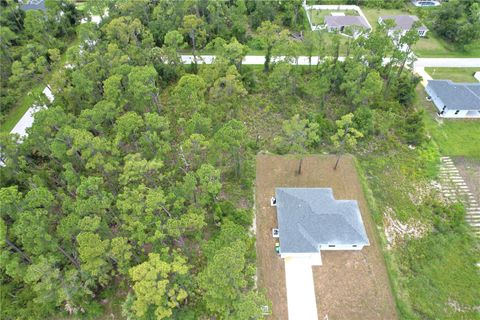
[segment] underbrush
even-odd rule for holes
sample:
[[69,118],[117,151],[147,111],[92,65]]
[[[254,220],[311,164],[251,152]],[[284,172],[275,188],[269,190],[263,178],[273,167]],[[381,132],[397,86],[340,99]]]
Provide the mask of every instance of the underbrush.
[[[413,150],[406,147],[397,146],[392,154],[371,154],[360,158],[359,165],[363,174],[363,184],[369,205],[378,227],[384,230],[384,215],[387,211],[400,221],[417,221],[429,227],[429,231],[418,237],[406,235],[389,250],[384,249],[384,254],[397,305],[401,319],[474,319],[478,314],[478,301],[480,301],[480,275],[475,264],[480,253],[473,237],[464,220],[465,209],[459,204],[448,205],[440,201],[435,190],[429,187],[431,179],[436,177],[438,153],[437,147],[432,142]],[[384,248],[388,247],[385,234],[381,231],[380,236]]]

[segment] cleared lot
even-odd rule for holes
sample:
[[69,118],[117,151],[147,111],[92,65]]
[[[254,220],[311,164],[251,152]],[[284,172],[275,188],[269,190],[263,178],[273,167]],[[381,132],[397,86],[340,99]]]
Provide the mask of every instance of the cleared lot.
[[354,159],[348,156],[343,157],[337,170],[332,170],[335,160],[335,156],[309,156],[303,158],[302,173],[297,175],[300,157],[288,156],[258,155],[256,166],[256,217],[257,239],[258,283],[260,288],[265,288],[273,307],[271,319],[288,319],[284,261],[278,257],[274,250],[275,240],[271,234],[271,229],[277,226],[275,209],[270,206],[270,199],[274,193],[275,187],[332,187],[336,199],[353,199],[358,200],[365,226],[371,245],[358,252],[354,251],[336,252],[322,252],[323,266],[313,267],[313,273],[317,305],[318,318],[323,319],[327,314],[329,319],[397,319],[394,300],[391,291],[385,265],[375,233],[374,225],[369,214],[354,164]]

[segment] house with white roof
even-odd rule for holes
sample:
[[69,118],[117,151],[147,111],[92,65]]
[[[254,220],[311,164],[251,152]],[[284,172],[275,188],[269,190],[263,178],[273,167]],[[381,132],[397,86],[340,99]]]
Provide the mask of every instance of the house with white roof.
[[429,80],[425,90],[436,107],[438,111],[438,116],[445,118],[480,118],[480,83],[455,83],[450,80]]

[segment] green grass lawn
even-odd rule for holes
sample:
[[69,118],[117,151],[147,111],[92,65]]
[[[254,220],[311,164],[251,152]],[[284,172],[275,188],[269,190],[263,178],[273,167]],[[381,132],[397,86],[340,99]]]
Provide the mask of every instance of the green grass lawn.
[[343,13],[346,15],[354,16],[358,16],[358,12],[354,10],[309,10],[309,13],[311,18],[312,24],[317,25],[323,25],[324,23],[324,17],[329,16],[333,13],[331,12],[338,13]]
[[[4,121],[0,125],[0,132],[10,132],[25,113],[33,104],[35,99],[34,97],[38,95],[33,93],[42,92],[48,83],[52,73],[48,73],[45,77],[40,83],[35,86],[20,99],[19,100],[16,106],[13,107],[5,117]],[[63,68],[66,62],[66,54],[67,50],[65,50],[61,57],[60,61],[58,62],[58,66]],[[79,44],[79,40],[75,38],[69,40],[69,47],[74,46]]]
[[480,119],[442,119],[436,117],[434,104],[426,100],[426,94],[422,86],[417,87],[418,99],[415,106],[420,109],[425,109],[424,119],[427,131],[437,145],[442,156],[457,156],[480,159]]
[[[474,45],[469,51],[461,51],[451,44],[440,38],[432,32],[428,31],[426,37],[420,38],[413,48],[415,54],[420,57],[480,57],[480,42],[478,45]],[[374,29],[376,29],[378,17],[385,15],[416,15],[420,17],[429,8],[417,8],[410,5],[407,5],[405,9],[388,9],[366,8],[362,8],[362,10],[365,15]],[[427,24],[424,20],[423,24]]]
[[378,18],[381,16],[388,15],[408,15],[412,13],[407,12],[409,11],[398,9],[387,9],[367,8],[361,8],[365,16],[371,25],[374,30],[376,29],[377,25]]
[[424,70],[434,79],[447,79],[451,80],[455,82],[471,82],[475,83],[478,82],[473,76],[475,72],[480,71],[480,67],[476,68],[442,68],[428,67]]
[[42,84],[35,86],[30,92],[23,96],[20,102],[13,108],[9,111],[8,115],[6,115],[4,123],[0,127],[0,132],[10,132],[14,128],[16,124],[33,104],[36,94],[32,93],[37,91],[41,92],[46,86],[42,83]]
[[474,46],[468,51],[461,51],[457,48],[451,44],[442,39],[439,38],[432,32],[430,30],[425,38],[420,38],[418,42],[412,47],[416,55],[420,57],[460,57],[458,58],[465,57],[465,58],[472,57],[480,57],[480,43]]

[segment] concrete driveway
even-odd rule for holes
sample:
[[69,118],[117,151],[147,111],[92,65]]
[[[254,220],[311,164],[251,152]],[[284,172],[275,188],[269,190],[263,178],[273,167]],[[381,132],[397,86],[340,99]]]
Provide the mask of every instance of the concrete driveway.
[[288,311],[288,320],[318,320],[314,282],[311,262],[309,259],[295,258],[288,257],[284,259],[285,261],[285,269]]

